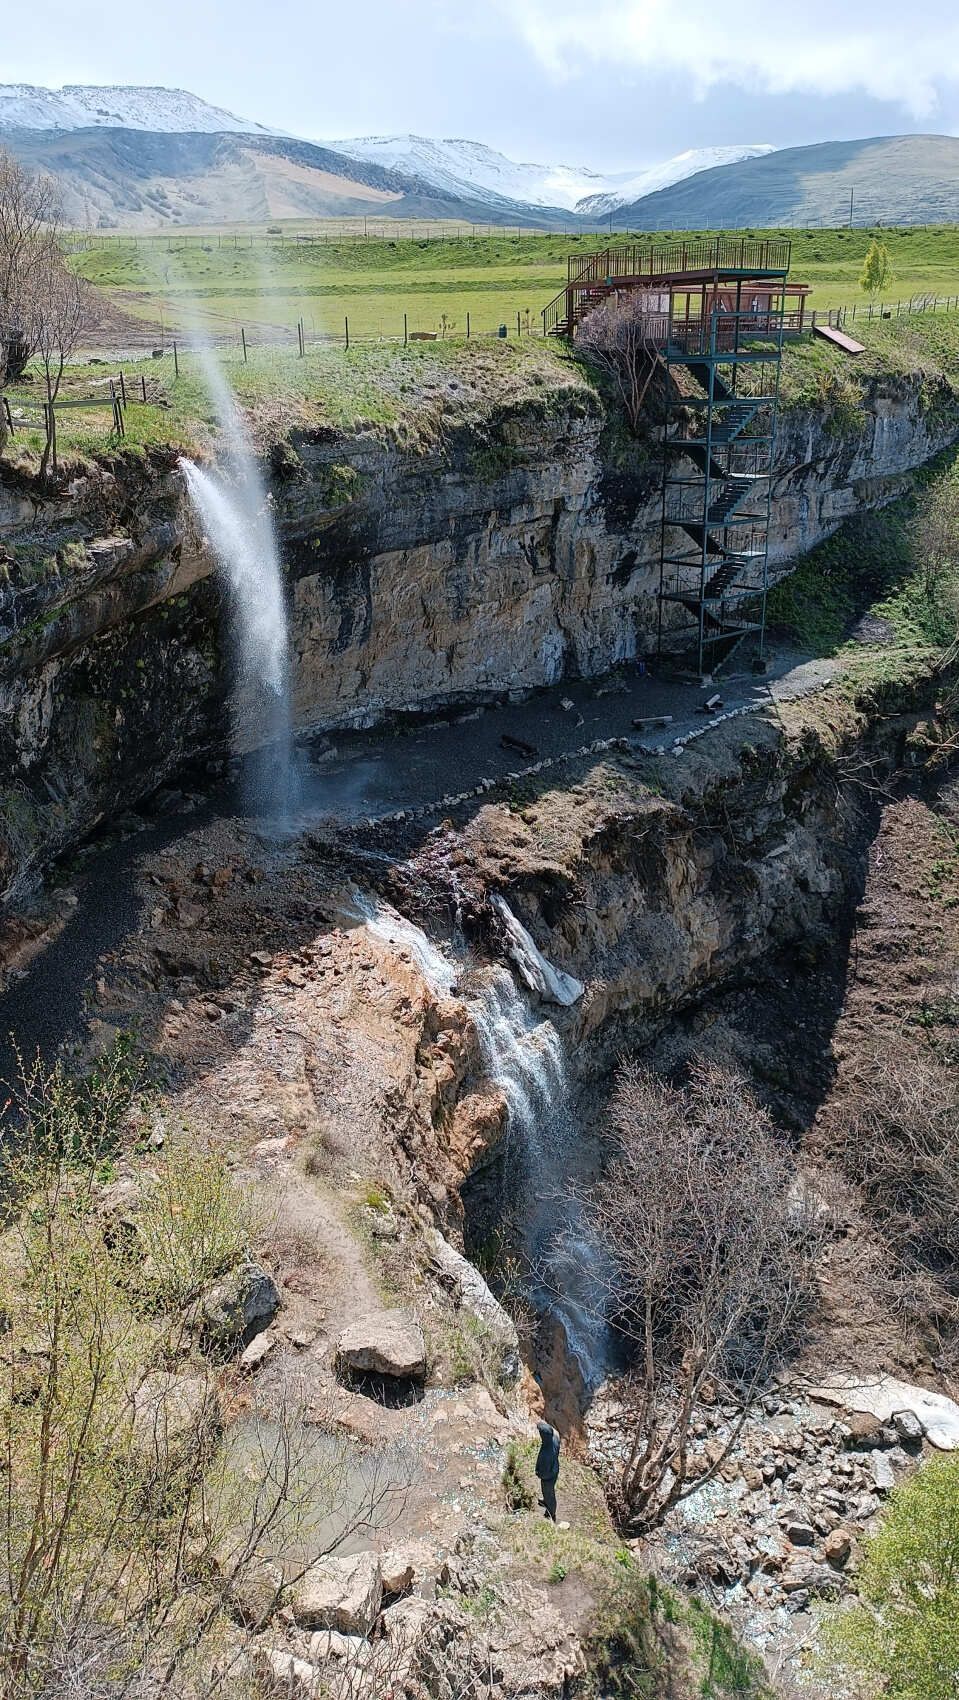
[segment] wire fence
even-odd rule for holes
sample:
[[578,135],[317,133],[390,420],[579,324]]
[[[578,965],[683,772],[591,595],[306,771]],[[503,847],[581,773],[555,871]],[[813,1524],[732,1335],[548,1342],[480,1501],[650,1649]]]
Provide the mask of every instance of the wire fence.
[[[162,347],[146,344],[112,352],[116,366],[94,355],[92,364],[106,369],[72,374],[70,384],[52,403],[28,391],[8,391],[2,398],[5,424],[12,436],[40,431],[49,445],[53,466],[57,462],[57,420],[77,410],[89,415],[90,426],[104,429],[111,439],[119,442],[125,436],[128,407],[168,408],[191,345],[176,337],[168,337]],[[307,360],[311,350],[336,347],[346,350],[358,345],[404,346],[423,342],[512,341],[543,338],[542,324],[528,310],[490,330],[476,331],[468,313],[461,329],[451,318],[443,331],[418,331],[410,327],[408,314],[389,332],[355,334],[346,315],[339,332],[310,330],[302,317],[294,326],[246,325],[204,335],[205,343],[246,363],[263,352]],[[959,294],[945,296],[922,294],[891,303],[871,301],[808,312],[804,328],[809,335],[822,325],[840,329],[873,321],[959,311]],[[124,369],[123,360],[139,362],[138,370]],[[151,356],[148,363],[142,359],[147,348]]]

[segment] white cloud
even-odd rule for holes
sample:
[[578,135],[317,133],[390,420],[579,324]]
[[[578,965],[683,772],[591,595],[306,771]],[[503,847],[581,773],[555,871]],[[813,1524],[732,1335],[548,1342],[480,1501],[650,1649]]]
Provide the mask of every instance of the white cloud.
[[812,93],[832,96],[857,91],[904,106],[917,121],[931,116],[938,102],[938,88],[944,76],[955,78],[959,61],[959,18],[953,0],[922,0],[912,9],[891,0],[800,0],[783,16],[757,0],[687,0],[681,6],[662,0],[596,0],[589,6],[569,0],[497,0],[498,6],[548,70],[559,79],[574,78],[579,71],[600,66],[686,74],[693,96],[701,96],[717,83],[727,82],[766,93]]

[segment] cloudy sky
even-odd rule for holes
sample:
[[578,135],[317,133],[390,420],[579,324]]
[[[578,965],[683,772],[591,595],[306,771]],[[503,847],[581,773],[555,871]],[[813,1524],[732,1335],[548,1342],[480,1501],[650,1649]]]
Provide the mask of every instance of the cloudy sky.
[[959,134],[959,7],[954,0],[796,0],[786,5],[750,0],[496,0],[248,0],[94,0],[36,0],[6,11],[0,57],[0,81],[138,83],[184,87],[245,115],[310,138],[404,131],[482,139],[519,158],[614,169],[642,166],[688,147],[757,141],[782,145],[921,130]]

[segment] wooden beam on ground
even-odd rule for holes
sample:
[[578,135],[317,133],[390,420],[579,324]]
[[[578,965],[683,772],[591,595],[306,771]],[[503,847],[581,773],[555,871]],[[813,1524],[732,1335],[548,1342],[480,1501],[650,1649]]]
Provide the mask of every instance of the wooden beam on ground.
[[817,324],[814,328],[816,334],[831,342],[849,355],[858,355],[865,351],[865,346],[852,338],[842,331],[827,324]]

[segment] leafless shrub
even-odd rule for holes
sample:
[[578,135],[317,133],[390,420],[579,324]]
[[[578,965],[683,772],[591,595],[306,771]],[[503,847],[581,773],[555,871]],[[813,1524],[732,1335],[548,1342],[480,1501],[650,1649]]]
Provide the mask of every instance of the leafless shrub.
[[860,1186],[875,1219],[886,1234],[913,1262],[934,1262],[959,1291],[959,1083],[954,1070],[933,1057],[903,1055],[873,1046],[845,1076],[843,1096],[826,1122],[826,1130],[848,1176]]
[[609,297],[584,318],[577,331],[577,343],[609,379],[622,404],[631,432],[637,436],[641,433],[646,401],[661,360],[663,316],[652,310],[644,293],[632,292]]
[[917,513],[911,524],[911,540],[925,595],[931,606],[942,607],[954,623],[959,617],[959,482],[950,468],[921,492]]
[[[822,1214],[798,1182],[770,1119],[739,1075],[710,1063],[694,1070],[688,1088],[676,1089],[635,1065],[623,1069],[613,1111],[610,1165],[592,1200],[594,1223],[612,1258],[612,1316],[632,1349],[632,1371],[623,1389],[627,1428],[624,1459],[610,1495],[623,1526],[636,1530],[650,1527],[720,1467],[730,1453],[751,1400],[792,1345],[811,1300],[815,1270],[826,1231]],[[732,1404],[741,1415],[722,1450],[712,1452],[709,1470],[694,1478],[689,1446],[694,1412],[705,1394]]]

